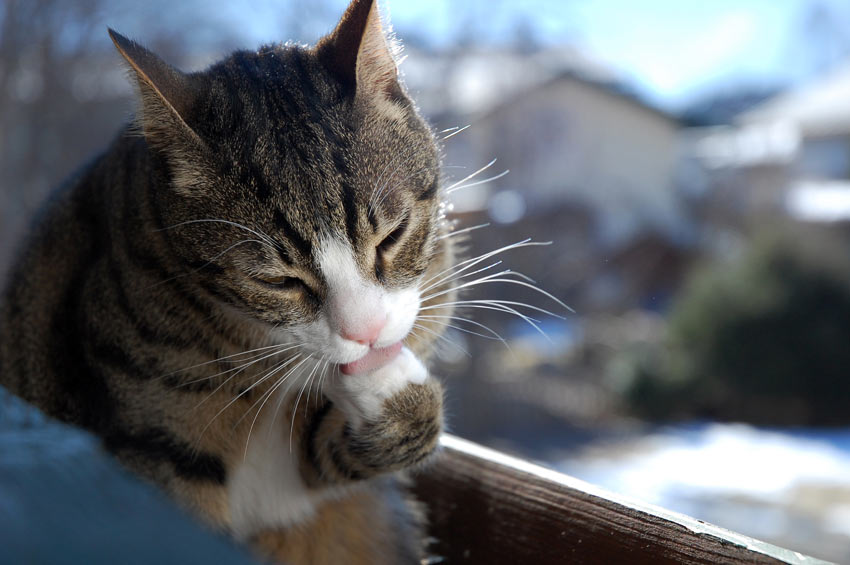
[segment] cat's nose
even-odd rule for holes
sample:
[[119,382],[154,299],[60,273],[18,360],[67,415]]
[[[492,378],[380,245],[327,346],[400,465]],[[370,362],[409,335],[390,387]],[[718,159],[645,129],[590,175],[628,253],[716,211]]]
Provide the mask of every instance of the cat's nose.
[[365,345],[373,345],[378,339],[380,333],[386,324],[386,315],[372,319],[367,322],[354,325],[348,328],[343,328],[340,332],[341,337],[347,340],[353,341]]

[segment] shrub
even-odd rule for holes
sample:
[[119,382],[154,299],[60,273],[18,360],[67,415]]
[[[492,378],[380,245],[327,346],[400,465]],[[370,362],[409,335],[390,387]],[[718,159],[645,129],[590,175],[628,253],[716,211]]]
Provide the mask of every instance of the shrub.
[[847,247],[820,237],[762,237],[731,267],[699,272],[684,291],[671,313],[666,342],[662,354],[636,361],[628,397],[636,411],[651,418],[702,417],[738,420],[764,424],[834,424],[850,422],[850,271],[850,255]]

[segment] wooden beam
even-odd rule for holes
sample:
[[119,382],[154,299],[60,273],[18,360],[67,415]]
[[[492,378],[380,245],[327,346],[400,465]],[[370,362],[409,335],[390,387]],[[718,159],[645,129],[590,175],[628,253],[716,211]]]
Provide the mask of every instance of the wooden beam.
[[416,478],[415,492],[428,506],[435,543],[431,551],[445,558],[445,563],[532,564],[539,565],[568,563],[633,564],[691,563],[696,564],[737,563],[814,565],[826,562],[768,544],[671,511],[615,495],[571,477],[452,436],[445,436],[441,442],[443,451],[436,462]]

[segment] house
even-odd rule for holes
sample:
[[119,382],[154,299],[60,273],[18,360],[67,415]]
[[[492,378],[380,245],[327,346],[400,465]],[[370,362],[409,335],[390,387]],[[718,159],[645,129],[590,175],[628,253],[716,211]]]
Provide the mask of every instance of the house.
[[744,213],[751,215],[787,215],[797,220],[820,222],[850,221],[850,62],[819,79],[778,95],[739,115],[734,125],[704,130],[694,136],[693,152],[717,177],[723,175],[722,171],[734,172],[734,183],[739,193],[736,198]]
[[[431,74],[416,70],[406,75],[425,112],[442,127],[471,125],[470,129],[445,142],[447,165],[465,165],[464,175],[497,158],[497,163],[478,178],[494,175],[509,169],[511,173],[483,186],[454,195],[461,209],[489,206],[495,219],[517,220],[525,209],[530,213],[546,208],[573,205],[586,206],[597,215],[598,243],[614,247],[648,226],[666,232],[678,230],[680,220],[673,185],[677,156],[679,124],[676,119],[653,107],[620,85],[610,70],[572,50],[559,47],[530,55],[512,52],[488,53],[487,57],[467,54],[439,69],[445,77],[446,90],[441,97],[421,88],[418,77],[435,74],[438,68],[433,60],[412,62],[413,69],[431,66]],[[521,210],[513,214],[499,214],[505,207]]]

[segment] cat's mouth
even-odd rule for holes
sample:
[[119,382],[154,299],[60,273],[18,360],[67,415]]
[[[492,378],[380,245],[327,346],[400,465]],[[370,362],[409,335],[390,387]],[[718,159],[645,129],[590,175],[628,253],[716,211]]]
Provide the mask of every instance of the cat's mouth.
[[393,360],[398,355],[402,348],[402,341],[397,342],[384,348],[372,348],[362,357],[354,361],[340,365],[340,373],[347,375],[354,375],[379,368]]

